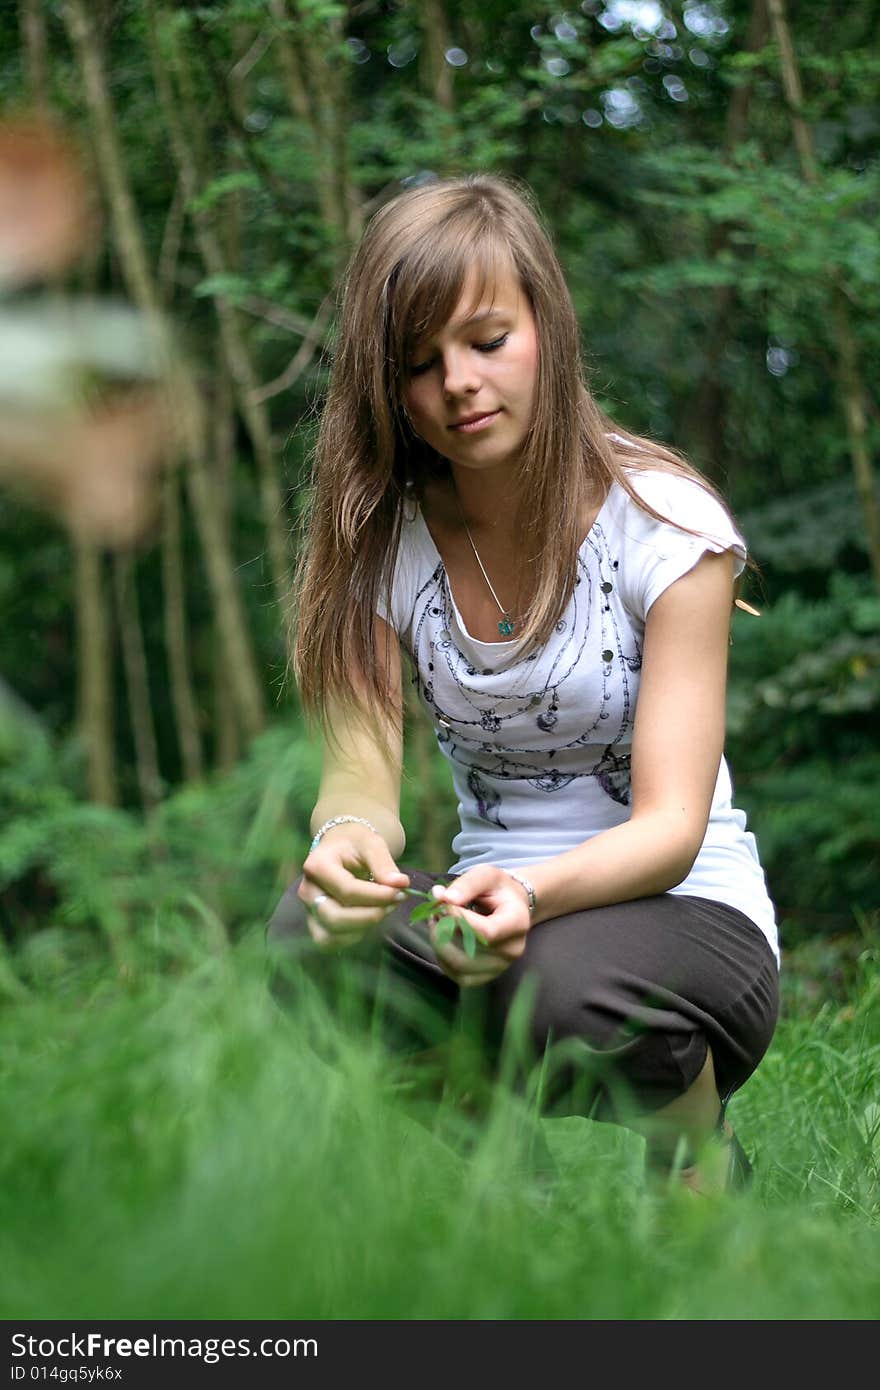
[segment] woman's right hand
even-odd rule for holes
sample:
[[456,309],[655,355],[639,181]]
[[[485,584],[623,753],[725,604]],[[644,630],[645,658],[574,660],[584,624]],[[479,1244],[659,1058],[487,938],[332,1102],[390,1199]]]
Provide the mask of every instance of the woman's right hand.
[[334,827],[326,832],[316,849],[310,852],[303,865],[303,876],[297,893],[306,908],[309,933],[318,947],[329,950],[344,948],[356,944],[380,924],[404,897],[402,890],[409,886],[409,877],[398,869],[384,840],[367,827],[352,823]]

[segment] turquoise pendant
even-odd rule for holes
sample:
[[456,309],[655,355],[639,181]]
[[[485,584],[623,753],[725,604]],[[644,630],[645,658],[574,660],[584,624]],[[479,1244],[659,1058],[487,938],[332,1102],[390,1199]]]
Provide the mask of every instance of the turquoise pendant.
[[515,630],[515,622],[505,615],[498,623],[499,633],[504,636],[510,636]]

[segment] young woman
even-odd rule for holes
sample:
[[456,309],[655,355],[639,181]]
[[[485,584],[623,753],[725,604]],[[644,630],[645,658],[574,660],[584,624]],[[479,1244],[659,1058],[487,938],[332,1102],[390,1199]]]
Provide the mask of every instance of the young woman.
[[[611,423],[593,402],[584,380],[576,318],[558,261],[528,193],[505,179],[474,176],[419,185],[383,207],[370,224],[347,274],[336,357],[317,448],[313,498],[296,590],[294,670],[306,712],[322,715],[325,757],[309,855],[269,926],[272,942],[385,957],[410,983],[454,1007],[462,989],[485,990],[487,1035],[499,1036],[521,982],[530,980],[532,1039],[538,1057],[550,1046],[554,1095],[579,1095],[588,1113],[641,1127],[652,1155],[668,1158],[682,1135],[696,1160],[686,1175],[694,1187],[730,1182],[748,1166],[723,1111],[770,1044],[777,1013],[778,948],[773,910],[746,817],[731,805],[731,781],[722,753],[731,604],[747,550],[728,512],[709,484],[673,452]],[[402,648],[451,770],[460,818],[450,887],[436,887],[437,873],[401,870]],[[439,905],[475,927],[487,943],[470,959],[459,939],[438,946],[434,925],[411,925],[407,885],[434,891]]]

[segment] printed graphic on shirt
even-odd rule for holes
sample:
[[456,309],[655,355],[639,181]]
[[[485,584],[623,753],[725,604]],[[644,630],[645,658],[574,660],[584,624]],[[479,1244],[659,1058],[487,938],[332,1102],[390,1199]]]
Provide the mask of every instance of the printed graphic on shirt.
[[602,759],[595,772],[596,779],[607,794],[620,804],[630,805],[631,769],[631,756],[627,754],[618,757],[610,746],[604,750]]
[[624,626],[613,602],[618,565],[601,525],[596,523],[579,553],[575,589],[556,629],[559,638],[527,660],[517,659],[514,644],[473,642],[459,618],[442,561],[418,591],[407,633],[420,699],[434,723],[440,748],[452,763],[463,765],[472,814],[505,830],[505,782],[520,781],[549,796],[582,778],[593,778],[606,795],[620,805],[628,805],[632,724],[642,652],[628,624]]

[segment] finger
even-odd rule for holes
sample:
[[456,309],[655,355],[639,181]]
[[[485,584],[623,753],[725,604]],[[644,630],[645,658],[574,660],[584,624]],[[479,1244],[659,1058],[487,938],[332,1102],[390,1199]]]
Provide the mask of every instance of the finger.
[[373,879],[377,885],[386,886],[398,891],[410,886],[409,876],[398,868],[383,842],[377,838],[361,848],[361,856]]
[[324,952],[342,951],[356,945],[363,940],[363,934],[359,933],[355,935],[345,935],[330,933],[318,928],[320,936],[312,932],[313,939],[318,949]]
[[308,930],[315,944],[324,949],[342,948],[356,944],[363,939],[366,932],[363,927],[352,927],[350,923],[345,922],[335,925],[321,919],[318,911],[325,906],[323,900],[317,909],[310,906],[306,913]]
[[[480,938],[479,944],[482,949],[485,943],[494,947],[496,939],[495,914],[485,915],[468,908],[455,906],[453,911],[448,914],[467,923]],[[442,904],[440,915],[444,915],[444,910],[448,911],[448,904]]]
[[330,941],[330,935],[311,914],[307,914],[307,925],[309,933],[313,941],[320,947],[325,947]]
[[477,866],[454,878],[447,888],[437,884],[432,890],[433,895],[450,904],[464,906],[499,884],[500,873],[496,865],[487,864]]
[[486,985],[490,983],[500,975],[507,966],[507,965],[494,971],[490,974],[485,974],[479,977],[472,977],[464,978],[459,981],[460,988],[467,989]]
[[437,946],[432,936],[435,954],[439,962],[458,977],[472,977],[486,974],[490,976],[507,967],[509,962],[498,954],[484,949],[478,950],[476,956],[471,957],[460,947],[452,943]]
[[482,962],[492,954],[492,948],[482,935],[478,936],[475,945],[475,949],[466,949],[464,929],[472,923],[474,932],[480,934],[483,920],[478,914],[466,914],[464,909],[456,909],[453,915],[456,919],[471,919],[462,923],[462,931],[456,930],[450,937],[445,930],[442,942],[438,947],[437,935],[440,923],[447,914],[442,911],[428,920],[430,939],[436,953],[442,951],[453,953],[450,957],[458,964],[465,961],[469,970],[482,968]]
[[337,856],[319,858],[320,850],[308,857],[303,866],[304,879],[312,886],[312,893],[300,891],[300,895],[307,903],[315,893],[323,893],[345,908],[382,909],[383,913],[388,908],[406,899],[402,888],[369,881],[356,875],[351,869],[363,866],[363,861],[354,855],[341,862]]
[[337,936],[353,933],[361,935],[370,928],[384,921],[388,910],[386,905],[370,908],[348,907],[323,893],[321,893],[306,904],[308,915],[317,921],[323,929]]
[[528,925],[524,924],[518,903],[515,908],[507,904],[503,904],[486,916],[463,909],[456,909],[456,914],[460,913],[466,916],[474,930],[480,932],[493,947],[498,950],[524,941],[528,931]]
[[503,973],[510,963],[494,958],[491,963],[484,964],[478,969],[474,969],[474,963],[466,958],[466,964],[458,964],[451,961],[444,954],[438,953],[438,962],[445,973],[462,988],[467,988],[489,983]]
[[517,935],[500,944],[496,943],[494,947],[495,952],[499,955],[508,963],[518,960],[524,953],[526,944],[525,936]]

